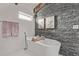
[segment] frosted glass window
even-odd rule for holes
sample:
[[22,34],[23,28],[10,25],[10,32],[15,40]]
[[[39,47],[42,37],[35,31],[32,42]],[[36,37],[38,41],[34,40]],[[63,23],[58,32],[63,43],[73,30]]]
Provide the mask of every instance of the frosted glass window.
[[51,30],[55,29],[57,24],[57,20],[56,22],[57,18],[56,20],[57,17],[55,16],[51,16],[49,17],[41,18],[37,18],[37,20],[36,21],[38,25],[38,29]]
[[54,16],[50,17],[47,17],[46,20],[46,28],[54,28]]
[[38,26],[39,29],[44,29],[44,19],[39,19],[37,20]]

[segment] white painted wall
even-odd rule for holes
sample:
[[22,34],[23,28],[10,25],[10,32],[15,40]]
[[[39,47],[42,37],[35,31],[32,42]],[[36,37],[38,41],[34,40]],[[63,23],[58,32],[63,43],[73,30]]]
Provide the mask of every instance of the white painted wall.
[[28,33],[27,34],[27,36],[33,36],[35,32],[34,33],[34,29],[35,25],[34,27],[34,21],[29,21],[25,20],[27,21],[18,19],[18,13],[16,9],[12,8],[8,8],[8,9],[2,12],[0,12],[0,21],[9,21],[15,22],[19,22],[19,37],[14,38],[16,37],[4,38],[2,38],[1,33],[1,22],[0,23],[0,55],[9,55],[17,51],[18,50],[25,48],[24,47],[24,32]]

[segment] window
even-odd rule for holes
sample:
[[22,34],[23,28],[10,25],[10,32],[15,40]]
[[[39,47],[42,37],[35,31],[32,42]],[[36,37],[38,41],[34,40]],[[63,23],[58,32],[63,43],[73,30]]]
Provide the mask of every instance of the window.
[[2,36],[3,38],[12,37],[18,37],[19,33],[19,23],[16,22],[4,21],[2,23]]
[[49,16],[51,17],[41,18],[36,20],[38,25],[38,29],[42,29],[49,30],[54,29],[58,26],[56,26],[57,24],[57,20],[56,22],[57,18],[56,16]]
[[46,29],[54,28],[54,16],[50,17],[47,17],[46,20]]
[[30,15],[20,11],[19,10],[18,15],[19,19],[30,21],[32,21],[33,17]]
[[44,19],[42,18],[43,19],[38,19],[37,22],[39,30],[40,29],[44,29]]

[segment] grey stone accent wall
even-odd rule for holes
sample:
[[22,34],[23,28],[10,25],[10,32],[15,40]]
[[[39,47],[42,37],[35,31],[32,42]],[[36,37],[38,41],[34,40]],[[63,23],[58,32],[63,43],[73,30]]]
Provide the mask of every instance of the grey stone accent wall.
[[61,41],[62,45],[60,51],[61,54],[66,55],[71,55],[69,56],[75,55],[79,55],[79,29],[73,29],[73,25],[79,25],[79,11],[78,11],[74,10],[76,11],[71,11],[64,13],[63,14],[59,16],[58,21],[59,19],[58,24],[57,34],[59,34],[59,40]]
[[48,31],[36,29],[36,33],[34,34],[38,35],[42,35],[48,38],[49,38],[60,41],[62,45],[61,46],[59,53],[66,56],[77,56],[78,55],[79,57],[79,29],[73,29],[73,25],[79,25],[79,13],[78,9],[73,9],[75,10],[71,9],[73,10],[67,10],[67,12],[63,12],[62,14],[58,15],[57,20],[58,24],[56,29],[54,30],[48,30]]

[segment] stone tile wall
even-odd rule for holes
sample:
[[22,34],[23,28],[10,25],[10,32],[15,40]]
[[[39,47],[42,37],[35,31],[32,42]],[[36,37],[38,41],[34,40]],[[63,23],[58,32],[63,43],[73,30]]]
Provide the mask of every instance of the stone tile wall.
[[61,44],[60,52],[59,53],[66,56],[77,56],[78,55],[79,57],[79,29],[73,29],[73,25],[78,25],[79,27],[79,13],[78,9],[76,10],[77,9],[72,10],[74,9],[70,10],[66,11],[68,12],[64,12],[59,15],[58,14],[57,20],[58,24],[56,29],[54,30],[44,31],[46,30],[40,30],[36,29],[36,35],[42,35],[48,38],[49,38],[60,41],[62,45]]

